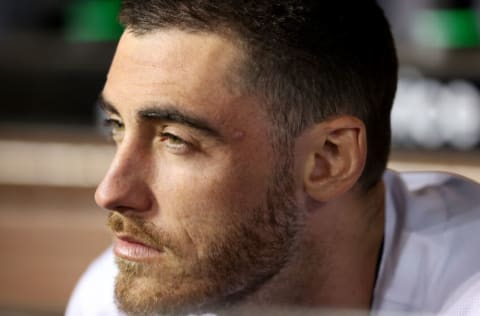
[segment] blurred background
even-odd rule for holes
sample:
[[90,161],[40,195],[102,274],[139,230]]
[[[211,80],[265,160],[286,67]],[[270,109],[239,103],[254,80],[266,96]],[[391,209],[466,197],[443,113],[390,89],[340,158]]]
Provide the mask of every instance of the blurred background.
[[[98,116],[94,103],[102,87],[121,29],[116,20],[119,0],[1,0],[0,6],[0,132],[0,315],[62,315],[69,296],[77,280],[92,259],[110,244],[110,238],[105,226],[105,213],[93,203],[94,188],[104,173],[113,154],[113,148],[99,132]],[[399,170],[444,170],[456,172],[480,181],[480,0],[463,1],[457,0],[379,0],[392,24],[402,65],[398,93],[392,115],[394,138],[390,167]]]

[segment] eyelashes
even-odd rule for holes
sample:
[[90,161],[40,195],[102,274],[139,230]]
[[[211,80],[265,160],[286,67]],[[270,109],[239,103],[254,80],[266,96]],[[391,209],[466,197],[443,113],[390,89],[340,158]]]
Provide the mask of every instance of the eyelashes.
[[123,129],[124,127],[124,125],[120,120],[112,118],[106,118],[105,120],[104,118],[103,125],[106,127],[112,129]]
[[[166,149],[175,154],[186,154],[190,152],[195,148],[193,144],[174,133],[164,131],[159,134],[159,139],[161,143]],[[104,127],[108,130],[108,134],[114,141],[118,143],[122,140],[125,127],[124,123],[118,119],[114,118],[105,118],[103,122]]]
[[162,132],[160,135],[160,139],[163,144],[169,149],[181,154],[183,154],[187,153],[191,150],[193,149],[193,145],[180,137],[176,135],[169,132]]

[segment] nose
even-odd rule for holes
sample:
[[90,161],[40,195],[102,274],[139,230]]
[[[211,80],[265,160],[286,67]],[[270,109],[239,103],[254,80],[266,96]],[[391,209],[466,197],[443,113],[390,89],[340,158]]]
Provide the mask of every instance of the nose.
[[147,155],[141,151],[137,150],[131,146],[125,145],[123,148],[119,147],[110,167],[95,193],[95,200],[98,205],[105,209],[125,213],[132,212],[146,212],[151,209],[153,199],[148,180],[149,159]]

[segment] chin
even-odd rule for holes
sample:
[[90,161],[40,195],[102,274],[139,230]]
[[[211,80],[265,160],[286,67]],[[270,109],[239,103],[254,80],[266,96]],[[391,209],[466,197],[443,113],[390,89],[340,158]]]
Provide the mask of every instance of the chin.
[[267,277],[256,273],[251,273],[249,278],[243,274],[235,274],[232,270],[228,275],[214,269],[200,277],[199,270],[182,269],[178,267],[173,270],[143,263],[137,263],[117,258],[117,263],[119,267],[119,273],[116,278],[115,293],[117,307],[128,315],[181,315],[211,313],[228,310],[240,304],[270,278],[270,273]]
[[173,271],[167,268],[161,269],[149,264],[133,262],[117,258],[117,264],[119,267],[119,274],[117,275],[115,287],[115,296],[117,307],[128,315],[183,315],[210,312],[217,310],[223,293],[228,290],[217,280],[207,277],[202,278],[194,277],[184,269],[178,268]]

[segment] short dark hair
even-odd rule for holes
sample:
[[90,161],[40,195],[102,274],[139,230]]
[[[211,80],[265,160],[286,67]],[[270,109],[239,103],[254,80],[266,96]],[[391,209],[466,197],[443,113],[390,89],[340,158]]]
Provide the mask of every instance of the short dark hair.
[[163,28],[177,28],[188,31],[208,32],[232,36],[241,43],[247,54],[243,75],[248,86],[265,97],[267,108],[275,125],[277,137],[283,137],[283,141],[291,140],[313,124],[337,115],[354,115],[366,124],[368,153],[366,164],[359,183],[366,190],[379,182],[386,167],[390,148],[390,114],[397,83],[398,64],[392,35],[387,21],[381,9],[374,0],[349,1],[333,0],[150,0],[124,0],[120,16],[121,22],[134,32],[140,34]]

